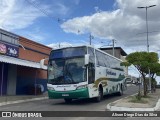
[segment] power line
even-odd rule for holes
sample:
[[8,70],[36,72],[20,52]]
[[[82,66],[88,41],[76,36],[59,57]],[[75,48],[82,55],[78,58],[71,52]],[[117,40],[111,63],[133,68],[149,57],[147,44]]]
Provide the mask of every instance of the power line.
[[[143,32],[144,33],[137,33],[136,35],[142,34],[146,34],[147,32]],[[150,31],[152,32],[148,32],[149,33],[153,33],[158,32],[160,31]]]
[[30,0],[24,0],[27,2],[35,8],[48,17],[53,20],[57,21],[59,24],[62,20],[63,22],[63,19],[60,19],[58,16],[57,18],[52,16],[48,14],[47,10],[43,9],[40,8],[35,1],[31,2]]

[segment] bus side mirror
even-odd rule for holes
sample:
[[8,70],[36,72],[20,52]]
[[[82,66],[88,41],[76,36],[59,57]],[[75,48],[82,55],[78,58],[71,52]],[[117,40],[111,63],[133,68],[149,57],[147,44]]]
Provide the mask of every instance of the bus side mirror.
[[85,54],[85,65],[88,65],[89,63],[89,54]]

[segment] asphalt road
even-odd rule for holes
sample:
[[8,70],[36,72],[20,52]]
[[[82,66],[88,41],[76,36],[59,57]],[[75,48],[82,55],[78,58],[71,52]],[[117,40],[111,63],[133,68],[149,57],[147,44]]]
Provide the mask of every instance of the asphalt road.
[[103,100],[102,101],[98,103],[96,102],[92,99],[87,99],[73,100],[72,103],[65,103],[63,99],[51,99],[41,100],[29,102],[19,103],[10,105],[2,106],[0,108],[1,111],[105,111],[106,107],[107,104],[114,101],[132,94],[136,93],[138,91],[138,87],[136,86],[129,86],[125,92],[124,90],[124,95],[120,96],[114,95],[109,95],[105,96]]
[[[2,106],[0,107],[0,111],[65,111],[63,112],[68,111],[105,111],[106,109],[106,105],[109,103],[119,99],[135,93],[138,91],[138,86],[131,86],[125,91],[123,96],[119,96],[113,95],[105,96],[103,100],[101,102],[97,103],[90,99],[74,100],[72,103],[68,104],[63,101],[65,100],[50,100],[50,99],[34,101],[30,102],[20,103],[10,105]],[[114,120],[130,120],[134,119],[145,120],[149,120],[153,118],[139,118],[141,117],[135,118],[127,118],[119,117],[121,118],[111,117],[69,117],[61,116],[63,117],[58,117],[50,118],[52,117],[40,118],[29,118],[35,120],[35,119],[40,120],[44,119],[47,120],[100,120],[98,119],[107,120],[105,119]],[[159,118],[157,117],[153,119],[155,120],[159,120]],[[3,118],[3,120],[7,120],[11,118]],[[12,118],[12,120],[17,120],[17,118]],[[23,118],[23,120],[27,120],[28,118]],[[2,119],[1,117],[0,119]],[[86,113],[87,115],[87,112]],[[95,113],[96,115],[96,112]]]

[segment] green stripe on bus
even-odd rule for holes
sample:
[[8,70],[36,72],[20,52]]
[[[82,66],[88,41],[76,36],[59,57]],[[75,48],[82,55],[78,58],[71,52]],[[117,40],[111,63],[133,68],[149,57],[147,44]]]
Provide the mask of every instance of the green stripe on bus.
[[48,95],[50,99],[54,99],[65,98],[70,98],[74,99],[79,98],[89,98],[89,95],[88,88],[83,88],[83,89],[68,91],[54,91],[48,90]]

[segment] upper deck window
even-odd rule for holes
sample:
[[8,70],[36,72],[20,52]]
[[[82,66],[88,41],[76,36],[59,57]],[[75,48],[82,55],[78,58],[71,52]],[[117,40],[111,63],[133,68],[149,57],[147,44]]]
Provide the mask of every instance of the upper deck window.
[[55,50],[52,51],[50,55],[50,59],[66,58],[73,57],[84,56],[86,53],[86,47],[74,47],[72,48],[67,48]]

